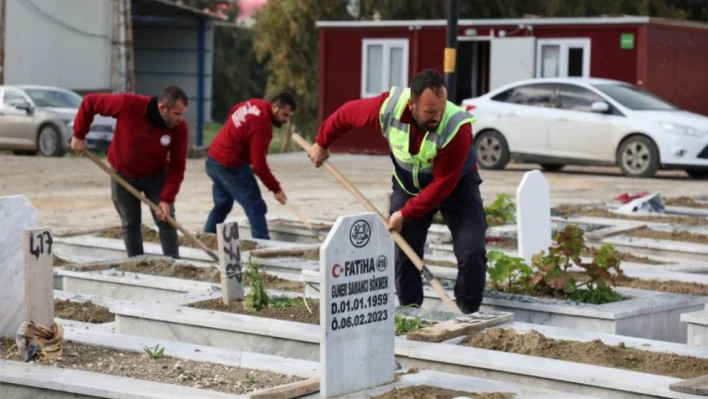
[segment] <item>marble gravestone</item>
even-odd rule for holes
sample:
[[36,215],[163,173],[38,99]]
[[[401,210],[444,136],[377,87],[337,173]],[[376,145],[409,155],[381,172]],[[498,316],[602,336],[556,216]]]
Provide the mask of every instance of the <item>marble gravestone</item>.
[[542,251],[547,251],[552,242],[552,237],[550,203],[550,188],[546,179],[539,170],[534,170],[525,173],[517,189],[516,195],[517,217],[517,234],[519,257],[523,258],[527,264],[531,265],[532,256]]
[[39,215],[37,211],[24,195],[0,197],[0,280],[2,284],[0,291],[0,337],[14,339],[18,328],[25,319],[26,306],[25,301],[24,258],[23,242],[25,229],[32,229],[37,226]]
[[217,233],[219,264],[221,279],[222,298],[223,303],[227,305],[234,301],[244,299],[243,273],[241,261],[240,244],[238,226],[236,222],[217,224]]
[[375,213],[339,217],[332,228],[320,250],[321,287],[320,316],[322,333],[320,345],[321,382],[320,386],[321,398],[332,398],[394,381],[395,360],[394,345],[394,244],[391,235]]

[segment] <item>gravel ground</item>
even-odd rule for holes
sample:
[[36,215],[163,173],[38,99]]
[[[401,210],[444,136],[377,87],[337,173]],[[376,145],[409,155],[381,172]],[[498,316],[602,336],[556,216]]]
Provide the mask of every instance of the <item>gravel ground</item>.
[[[52,228],[55,234],[118,226],[119,219],[110,198],[110,178],[88,160],[70,156],[58,158],[0,155],[0,196],[25,195],[40,212],[40,223]],[[561,172],[545,174],[551,186],[551,200],[553,205],[565,203],[592,203],[607,201],[624,192],[662,191],[676,197],[694,195],[697,181],[688,179],[682,171],[661,172],[656,179],[631,179],[623,177],[618,168],[569,167]],[[310,219],[335,220],[337,216],[365,211],[345,188],[324,168],[315,169],[303,152],[269,155],[269,165],[281,183],[292,204],[300,209]],[[391,162],[388,156],[333,154],[330,160],[374,205],[382,209],[391,186]],[[190,159],[176,205],[176,219],[194,231],[201,231],[212,205],[211,182],[204,172],[205,159]],[[485,201],[491,201],[500,193],[507,193],[514,198],[517,187],[524,173],[539,166],[511,164],[505,171],[480,171],[483,179],[482,192]],[[275,201],[272,195],[261,185],[270,215],[297,220],[296,216]],[[148,207],[143,205],[144,222],[152,225]],[[240,216],[245,213],[236,205],[230,216]]]

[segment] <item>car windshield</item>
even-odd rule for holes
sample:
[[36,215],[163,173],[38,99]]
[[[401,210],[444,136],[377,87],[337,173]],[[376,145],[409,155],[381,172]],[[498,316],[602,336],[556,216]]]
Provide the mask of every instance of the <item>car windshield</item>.
[[595,87],[627,108],[634,110],[677,110],[678,108],[662,99],[638,87],[630,85],[606,84],[596,84]]
[[36,89],[24,89],[27,94],[37,106],[42,107],[69,108],[79,108],[82,101],[82,97],[76,93],[66,90]]

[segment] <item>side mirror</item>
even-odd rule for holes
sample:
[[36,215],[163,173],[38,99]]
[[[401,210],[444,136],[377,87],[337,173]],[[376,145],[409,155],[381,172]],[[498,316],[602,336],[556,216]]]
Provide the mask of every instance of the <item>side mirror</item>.
[[29,114],[33,113],[33,109],[30,103],[28,102],[24,101],[22,102],[21,102],[14,104],[14,107],[19,110],[24,110]]
[[599,101],[592,103],[591,108],[592,112],[601,113],[607,113],[609,110],[609,106],[606,102],[602,101]]

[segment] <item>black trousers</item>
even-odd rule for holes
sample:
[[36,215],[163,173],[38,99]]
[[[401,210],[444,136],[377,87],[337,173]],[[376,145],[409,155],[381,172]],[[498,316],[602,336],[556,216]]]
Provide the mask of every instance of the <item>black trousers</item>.
[[[132,257],[144,254],[141,226],[142,222],[141,207],[141,201],[113,179],[111,179],[111,188],[112,200],[122,222],[122,233],[128,256]],[[155,176],[144,178],[133,178],[118,174],[134,188],[145,195],[149,200],[158,205],[160,201],[160,197],[165,181],[166,174],[164,171]],[[158,220],[155,213],[151,211],[153,219],[159,229],[160,242],[165,256],[169,256],[173,258],[179,258],[179,252],[178,237],[176,229],[168,223]],[[171,215],[174,219],[174,203],[171,207]]]
[[[434,210],[419,219],[403,221],[402,235],[417,254],[423,258],[428,229],[437,210],[441,212],[452,235],[454,253],[458,263],[458,273],[454,291],[457,304],[463,313],[473,313],[481,307],[486,279],[487,262],[485,240],[486,224],[485,213],[479,187],[482,181],[477,171],[472,171],[462,177],[452,193]],[[423,292],[423,285],[421,273],[396,244],[395,251],[395,286],[400,305],[422,305],[424,297]],[[390,207],[391,214],[401,209],[412,196],[402,190],[394,179]]]

